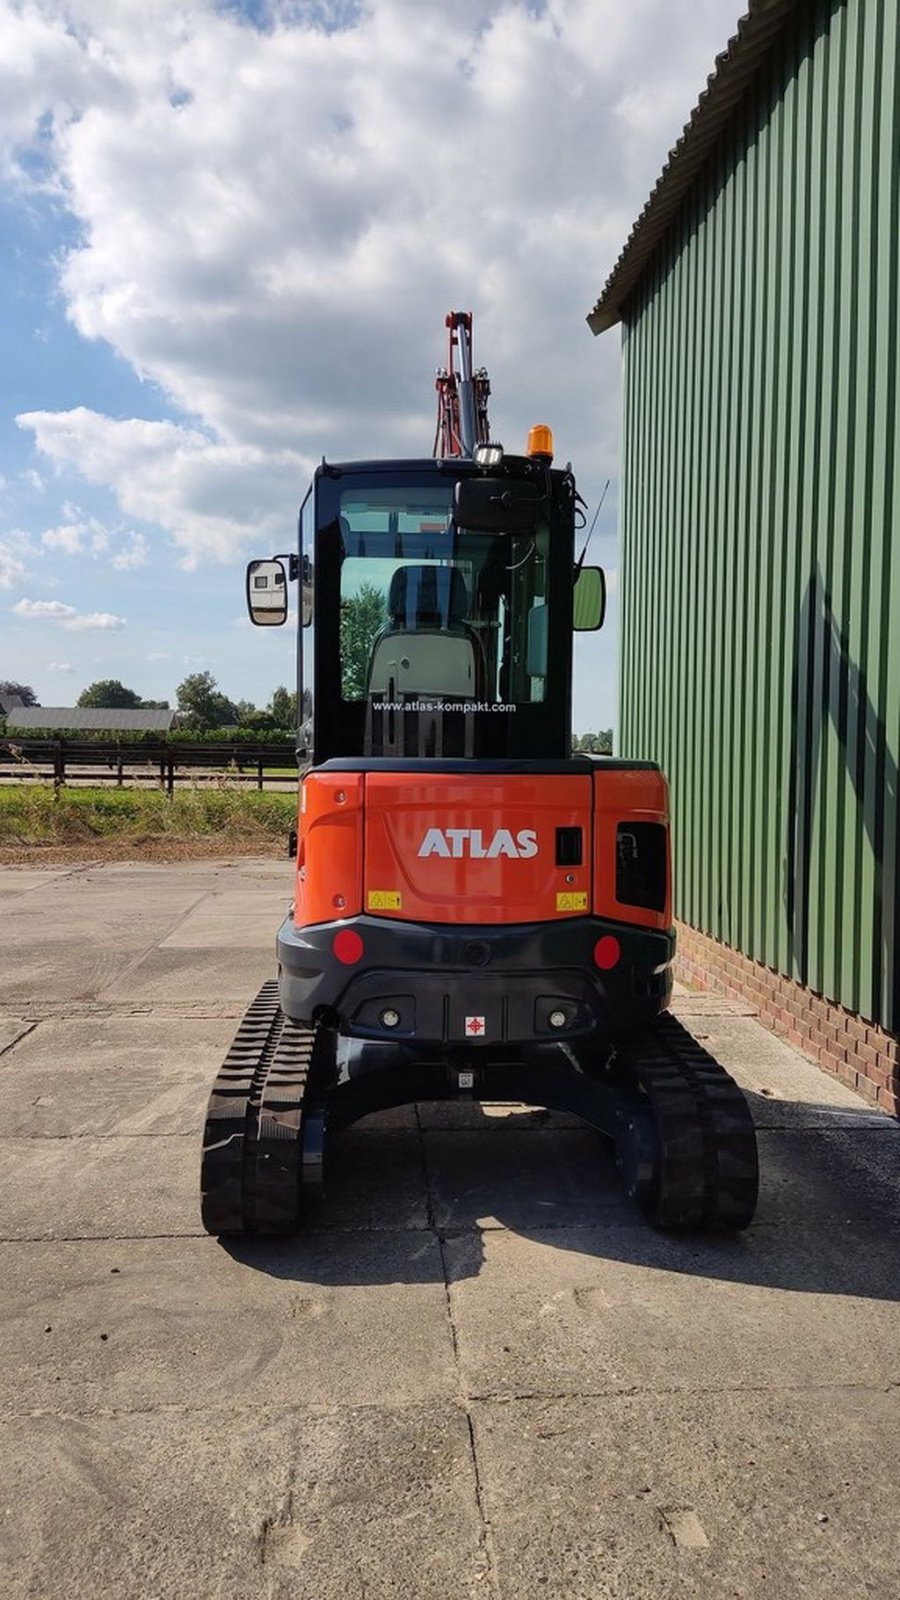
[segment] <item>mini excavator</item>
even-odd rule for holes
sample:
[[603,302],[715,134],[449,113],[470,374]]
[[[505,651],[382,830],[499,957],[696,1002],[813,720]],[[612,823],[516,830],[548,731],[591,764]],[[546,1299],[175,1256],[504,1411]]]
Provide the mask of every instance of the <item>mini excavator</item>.
[[432,458],[320,464],[300,510],[297,550],[248,564],[247,607],[258,626],[286,623],[290,583],[298,590],[298,755],[301,763],[293,903],[277,935],[277,974],[252,1001],[212,1089],[204,1131],[201,1186],[203,1226],[214,1235],[282,1233],[300,1228],[321,1191],[328,1141],[335,1132],[369,1113],[406,1103],[453,1099],[531,1104],[576,1114],[610,1140],[627,1192],[659,1229],[743,1229],[754,1215],[758,1184],[757,1149],[748,1105],[736,1084],[669,1013],[674,943],[667,784],[654,762],[571,754],[572,631],[599,628],[605,607],[604,574],[576,559],[576,530],[585,520],[571,469],[554,467],[551,430],[534,426],[524,455],[509,454],[489,436],[487,372],[472,367],[472,314],[452,312],[447,365],[437,371],[438,421]]

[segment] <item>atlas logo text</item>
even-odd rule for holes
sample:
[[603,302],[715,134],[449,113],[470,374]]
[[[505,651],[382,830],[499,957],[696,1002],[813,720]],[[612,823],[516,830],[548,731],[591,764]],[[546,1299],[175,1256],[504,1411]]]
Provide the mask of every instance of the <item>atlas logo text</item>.
[[429,828],[418,850],[418,857],[438,856],[447,859],[460,859],[466,856],[473,859],[520,858],[532,858],[539,852],[536,831],[528,829],[519,831],[515,835],[508,829],[498,829],[486,841],[482,829],[451,828],[447,829]]

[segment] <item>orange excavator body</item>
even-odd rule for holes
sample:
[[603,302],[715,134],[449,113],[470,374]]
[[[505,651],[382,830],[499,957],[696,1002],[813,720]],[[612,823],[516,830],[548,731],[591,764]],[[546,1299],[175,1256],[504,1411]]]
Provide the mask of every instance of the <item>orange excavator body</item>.
[[[593,916],[660,930],[671,928],[671,874],[668,858],[668,802],[666,781],[659,771],[612,769],[591,773],[519,775],[451,774],[428,780],[409,773],[332,774],[313,769],[304,777],[293,920],[300,927],[356,917],[365,912],[388,920],[454,924],[515,924]],[[654,824],[665,838],[666,868],[656,906],[639,906],[617,897],[617,861],[627,824]],[[581,860],[557,860],[558,829],[582,841]]]
[[249,564],[250,616],[263,626],[287,621],[287,584],[299,579],[300,643],[298,655],[300,794],[293,903],[277,935],[278,978],[249,1007],[209,1099],[201,1177],[204,1225],[213,1233],[284,1231],[297,1226],[322,1183],[326,1131],[391,1105],[458,1098],[526,1102],[577,1114],[612,1140],[627,1189],[660,1227],[744,1227],[754,1212],[758,1170],[751,1118],[737,1087],[665,1012],[671,995],[674,940],[667,781],[654,762],[572,753],[572,632],[602,623],[604,580],[574,549],[583,506],[570,468],[554,468],[552,431],[537,424],[523,456],[508,455],[489,433],[487,373],[472,366],[470,313],[450,313],[447,366],[437,372],[438,425],[433,459],[321,463],[301,509],[298,553]]

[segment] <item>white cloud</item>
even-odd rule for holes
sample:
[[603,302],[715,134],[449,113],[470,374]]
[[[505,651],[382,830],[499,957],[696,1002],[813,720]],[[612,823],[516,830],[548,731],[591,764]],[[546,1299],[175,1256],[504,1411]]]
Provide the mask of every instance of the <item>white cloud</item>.
[[75,608],[59,601],[35,601],[24,598],[17,602],[13,609],[16,614],[30,618],[40,618],[56,620],[62,620],[73,617],[77,614]]
[[6,590],[17,586],[25,576],[26,568],[18,552],[8,540],[0,540],[0,589]]
[[[110,531],[95,518],[71,521],[45,531],[40,538],[46,548],[58,550],[72,556],[88,554],[95,557],[106,552],[110,541]],[[66,507],[67,512],[71,513],[72,507]]]
[[68,631],[80,632],[85,631],[119,631],[126,626],[125,619],[107,612],[96,612],[87,614],[79,614],[63,623],[64,628]]
[[57,549],[66,554],[74,555],[82,553],[84,549],[83,536],[86,531],[86,525],[82,523],[70,523],[46,530],[42,535],[42,543],[46,548]]
[[59,467],[76,468],[90,483],[115,486],[121,506],[131,516],[164,527],[191,566],[203,555],[226,561],[246,547],[265,548],[283,543],[292,531],[296,507],[312,465],[291,452],[266,452],[255,446],[226,445],[214,442],[201,432],[169,422],[111,419],[82,407],[70,411],[25,413],[16,418],[20,427],[33,431],[38,448]]
[[213,0],[110,5],[107,0],[0,0],[0,144],[12,164],[24,150],[77,223],[77,240],[61,263],[60,282],[68,316],[84,337],[103,340],[199,425],[116,419],[83,409],[23,417],[49,461],[114,491],[125,514],[165,528],[186,559],[232,559],[240,549],[282,547],[311,466],[321,455],[428,454],[433,430],[431,372],[443,356],[443,313],[456,304],[476,312],[476,358],[492,371],[494,431],[512,448],[536,419],[554,422],[559,452],[601,482],[617,461],[616,338],[593,341],[583,321],[743,4],[708,0],[456,0],[449,15],[445,0],[374,0],[366,6],[325,8],[270,0],[270,26],[259,31]]
[[48,670],[53,673],[66,674],[74,673],[75,669],[74,666],[66,662],[50,662]]
[[23,597],[13,608],[14,613],[25,618],[59,623],[65,630],[74,632],[120,630],[126,626],[125,619],[108,612],[79,613],[75,607],[58,601],[33,600]]
[[121,571],[129,570],[141,567],[147,564],[148,558],[148,551],[147,542],[142,534],[131,532],[128,537],[128,543],[113,556],[111,563],[113,569]]

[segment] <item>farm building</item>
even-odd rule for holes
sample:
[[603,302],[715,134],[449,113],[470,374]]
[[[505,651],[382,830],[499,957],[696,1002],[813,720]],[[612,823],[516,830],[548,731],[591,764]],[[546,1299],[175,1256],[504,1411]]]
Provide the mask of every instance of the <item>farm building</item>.
[[11,709],[7,717],[6,726],[9,733],[32,734],[45,731],[100,732],[167,732],[177,724],[177,711],[161,709],[121,709],[35,706]]
[[900,418],[898,398],[900,282],[900,0],[755,0],[722,56],[589,318],[594,333],[622,326],[624,405],[621,523],[623,613],[621,751],[661,761],[671,782],[682,973],[747,995],[771,1025],[882,1106],[898,1111],[900,1007],[900,809]]

